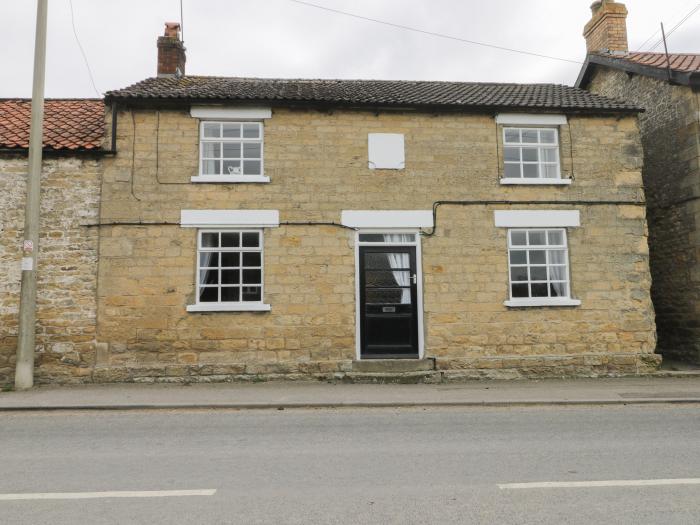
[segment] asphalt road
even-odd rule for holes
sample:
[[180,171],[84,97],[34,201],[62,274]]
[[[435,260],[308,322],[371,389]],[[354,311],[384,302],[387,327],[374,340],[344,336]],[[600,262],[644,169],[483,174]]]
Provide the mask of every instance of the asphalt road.
[[[352,523],[635,524],[699,524],[700,520],[700,406],[623,406],[611,407],[476,409],[364,409],[260,411],[168,411],[17,413],[0,415],[0,522],[4,524],[245,523],[303,524]],[[615,486],[515,488],[507,484],[535,482],[612,481]],[[621,486],[617,480],[654,480],[652,486]],[[210,490],[193,496],[150,491]],[[661,479],[682,480],[677,484],[657,485]],[[33,499],[15,501],[16,493]]]

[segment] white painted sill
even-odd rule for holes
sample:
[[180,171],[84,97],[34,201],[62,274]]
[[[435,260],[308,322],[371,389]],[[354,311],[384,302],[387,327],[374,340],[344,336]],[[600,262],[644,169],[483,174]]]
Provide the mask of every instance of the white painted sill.
[[212,304],[199,303],[201,304],[187,305],[187,312],[252,312],[271,311],[271,305],[262,303],[234,304],[210,303]]
[[503,304],[508,307],[532,307],[555,306],[578,306],[581,304],[580,300],[565,298],[558,299],[548,298],[529,298],[527,299],[513,299],[505,301]]
[[191,182],[200,183],[270,183],[270,177],[262,175],[199,175],[191,177]]
[[571,179],[566,179],[526,178],[500,178],[500,185],[570,185],[572,181]]

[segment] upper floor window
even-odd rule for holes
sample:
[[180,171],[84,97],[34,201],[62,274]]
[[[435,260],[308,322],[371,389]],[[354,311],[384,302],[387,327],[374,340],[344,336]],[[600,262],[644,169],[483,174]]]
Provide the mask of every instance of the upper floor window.
[[558,133],[557,128],[526,128],[504,127],[503,135],[504,179],[532,183],[552,181],[561,179]]
[[200,164],[198,177],[193,178],[194,181],[209,182],[267,182],[270,178],[264,177],[263,158],[263,126],[261,122],[222,122],[202,121],[200,128]]

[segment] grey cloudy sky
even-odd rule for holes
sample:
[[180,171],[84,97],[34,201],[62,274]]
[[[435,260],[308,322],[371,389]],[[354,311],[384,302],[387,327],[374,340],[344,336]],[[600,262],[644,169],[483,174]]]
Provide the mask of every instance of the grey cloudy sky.
[[[289,0],[184,0],[184,22],[188,74],[231,76],[450,80],[467,81],[574,83],[580,65],[505,52],[409,32],[293,3]],[[439,33],[580,61],[586,54],[581,30],[590,17],[590,0],[308,0],[316,4]],[[77,30],[100,92],[120,88],[155,74],[157,36],[163,33],[163,22],[180,20],[179,0],[72,0]],[[31,91],[36,1],[32,0],[0,0],[0,20],[4,21],[0,39],[1,58],[0,97],[28,97]],[[49,18],[46,93],[48,97],[96,97],[72,30],[69,0],[49,0]],[[634,50],[657,30],[661,20],[668,30],[699,3],[695,0],[627,0],[630,47]],[[670,52],[700,52],[697,36],[700,25],[700,11],[669,38]]]

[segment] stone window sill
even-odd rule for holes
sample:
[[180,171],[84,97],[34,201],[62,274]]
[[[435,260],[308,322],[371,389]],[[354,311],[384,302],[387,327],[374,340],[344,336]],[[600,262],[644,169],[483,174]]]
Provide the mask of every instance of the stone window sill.
[[210,303],[212,304],[199,303],[201,304],[187,305],[187,312],[254,312],[271,311],[271,305],[262,303],[234,304]]
[[508,307],[532,307],[555,306],[578,306],[582,303],[580,300],[565,298],[528,298],[526,299],[515,299],[504,301],[504,305]]
[[500,185],[570,185],[572,181],[571,179],[541,179],[515,178],[500,178]]
[[269,183],[271,179],[267,176],[259,175],[199,175],[191,177],[191,182],[200,183]]

